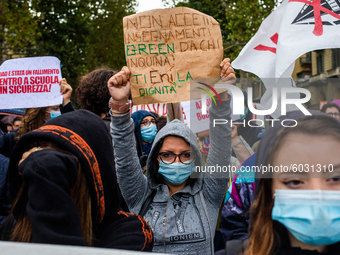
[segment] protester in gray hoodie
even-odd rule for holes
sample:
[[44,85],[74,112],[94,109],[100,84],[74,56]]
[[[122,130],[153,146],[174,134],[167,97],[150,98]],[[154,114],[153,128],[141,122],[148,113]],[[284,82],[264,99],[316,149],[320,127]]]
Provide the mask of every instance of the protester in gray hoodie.
[[[161,252],[175,254],[213,254],[213,234],[216,226],[219,209],[228,183],[228,173],[222,173],[215,175],[208,173],[194,173],[190,176],[192,172],[202,168],[203,163],[196,137],[192,131],[181,121],[175,120],[165,126],[156,136],[147,161],[147,177],[142,173],[137,154],[134,137],[134,125],[128,108],[123,110],[130,94],[129,69],[125,67],[108,81],[108,86],[116,107],[110,111],[112,117],[111,124],[111,134],[113,138],[116,161],[117,178],[124,198],[128,205],[130,212],[142,215],[152,228],[154,235],[154,252]],[[231,110],[227,93],[221,94],[222,104],[214,105],[210,108],[210,148],[206,166],[213,166],[228,167],[231,155],[231,125],[217,125],[213,128],[213,119],[223,119],[230,120]],[[230,65],[230,60],[226,59],[221,64],[223,77],[234,78],[234,72]],[[200,178],[192,178],[193,174]]]

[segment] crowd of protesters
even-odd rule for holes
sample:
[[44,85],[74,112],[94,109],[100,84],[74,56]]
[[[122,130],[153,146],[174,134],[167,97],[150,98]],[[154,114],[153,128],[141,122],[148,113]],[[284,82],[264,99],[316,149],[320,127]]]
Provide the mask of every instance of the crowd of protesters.
[[[64,78],[60,82],[60,93],[64,96],[62,105],[25,109],[23,116],[2,124],[0,138],[0,240],[7,241],[100,247],[128,250],[175,254],[243,254],[247,255],[322,254],[340,254],[340,158],[337,150],[340,146],[340,109],[337,104],[328,103],[319,111],[310,110],[311,116],[306,116],[300,111],[289,112],[278,119],[291,119],[291,127],[284,127],[277,121],[265,130],[261,127],[252,125],[213,125],[213,119],[231,120],[230,95],[225,92],[220,94],[221,104],[213,104],[210,109],[210,129],[195,134],[176,115],[171,122],[165,117],[142,109],[131,114],[131,104],[130,70],[124,66],[119,72],[106,68],[97,69],[82,77],[76,90],[77,102],[81,109],[75,110],[71,102],[72,87]],[[311,171],[265,172],[245,171],[253,166],[300,166]],[[197,170],[197,166],[217,166],[234,166],[236,173],[211,173]],[[228,58],[221,62],[221,77],[232,82],[237,78]],[[245,91],[244,113],[237,121],[246,123],[253,117],[247,106],[247,95]]]

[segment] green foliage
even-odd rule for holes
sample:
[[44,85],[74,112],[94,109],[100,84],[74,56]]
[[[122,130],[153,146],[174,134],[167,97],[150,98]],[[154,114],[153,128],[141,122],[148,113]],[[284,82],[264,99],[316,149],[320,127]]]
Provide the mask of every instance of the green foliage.
[[3,46],[12,48],[21,49],[20,56],[54,56],[60,59],[61,63],[62,76],[64,76],[74,89],[78,84],[80,77],[98,67],[105,65],[115,69],[120,69],[125,63],[123,27],[122,22],[123,17],[134,13],[136,4],[136,0],[97,0],[97,1],[85,0],[0,0],[0,41]]
[[263,20],[269,15],[278,4],[277,0],[239,0],[235,1],[227,1],[229,6],[225,9],[227,18],[228,19],[227,23],[220,25],[226,28],[230,32],[225,42],[225,51],[231,59],[235,59],[244,46],[255,34]]
[[31,13],[29,9],[30,4],[28,0],[0,0],[0,39],[2,54],[8,57],[9,54],[23,54],[25,53],[24,49],[33,48],[35,45],[35,36],[37,25],[36,20],[33,19]]
[[124,48],[123,22],[123,17],[134,13],[135,1],[129,0],[118,0],[114,1],[105,1],[96,9],[100,10],[93,19],[91,24],[90,41],[90,47],[88,57],[91,61],[88,66],[91,69],[105,65],[115,69],[119,69],[126,64]]
[[42,49],[39,55],[49,55],[58,57],[60,59],[62,67],[62,75],[67,78],[68,82],[73,85],[77,83],[78,76],[86,72],[86,65],[88,61],[86,58],[86,54],[89,47],[89,43],[91,16],[93,11],[90,5],[90,1],[76,0],[71,1],[69,0],[32,0],[32,9],[34,12],[34,18],[37,19],[40,36],[36,37],[38,47]]

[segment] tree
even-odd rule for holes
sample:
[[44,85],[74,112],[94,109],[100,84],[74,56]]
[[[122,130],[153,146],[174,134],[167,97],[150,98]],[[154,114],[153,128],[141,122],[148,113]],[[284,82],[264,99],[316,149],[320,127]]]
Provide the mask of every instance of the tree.
[[2,52],[2,62],[7,58],[9,53],[12,54],[16,53],[19,54],[27,54],[31,55],[34,54],[35,38],[35,34],[37,26],[36,20],[33,19],[30,10],[30,1],[26,0],[0,0],[0,41]]
[[66,77],[69,83],[73,85],[78,83],[78,76],[84,73],[86,70],[87,59],[85,58],[89,43],[90,25],[91,9],[89,5],[89,1],[79,0],[69,1],[71,0],[34,0],[32,3],[32,8],[34,16],[38,23],[37,35],[37,45],[41,50],[40,55],[49,55],[58,57],[60,59],[62,67],[61,68],[63,77]]
[[274,9],[278,4],[278,0],[238,0],[236,1],[228,1],[225,10],[227,18],[227,23],[223,23],[221,26],[225,27],[229,32],[226,42],[224,40],[225,50],[230,58],[235,59],[238,55],[244,46],[255,34],[259,28],[262,22]]
[[123,17],[135,13],[135,8],[136,2],[133,0],[113,0],[108,1],[103,1],[97,9],[99,10],[97,14],[93,19],[91,24],[90,41],[90,45],[88,59],[92,60],[89,66],[92,70],[93,69],[99,66],[106,65],[120,70],[123,65],[126,65],[124,47],[123,21]]
[[106,65],[113,68],[120,69],[125,62],[123,31],[122,21],[123,17],[134,12],[135,0],[99,0],[95,1],[87,0],[31,0],[30,13],[37,25],[36,32],[30,35],[36,39],[36,46],[40,49],[37,54],[41,56],[46,55],[55,56],[60,59],[62,75],[75,88],[77,87],[80,77],[86,73],[93,70],[99,66]]
[[15,52],[20,52],[20,56],[24,57],[31,56],[54,56],[60,59],[62,75],[75,89],[78,84],[80,76],[100,66],[106,65],[112,68],[119,69],[125,64],[124,41],[122,18],[135,12],[136,0],[98,0],[94,1],[88,0],[0,0],[0,42],[3,49],[19,49]]

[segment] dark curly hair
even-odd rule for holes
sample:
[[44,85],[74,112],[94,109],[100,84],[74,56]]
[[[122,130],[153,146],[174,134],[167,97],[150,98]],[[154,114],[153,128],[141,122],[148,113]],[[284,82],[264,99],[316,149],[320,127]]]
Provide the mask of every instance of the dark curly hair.
[[76,90],[77,102],[82,109],[88,110],[98,115],[99,117],[103,113],[109,112],[108,102],[111,96],[107,87],[107,83],[110,78],[118,72],[106,67],[102,67],[91,72],[84,76],[82,76],[79,84]]
[[333,103],[326,103],[328,104],[324,104],[320,111],[324,113],[325,113],[328,108],[332,108],[333,107],[337,109],[340,114],[340,108],[337,104]]

